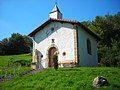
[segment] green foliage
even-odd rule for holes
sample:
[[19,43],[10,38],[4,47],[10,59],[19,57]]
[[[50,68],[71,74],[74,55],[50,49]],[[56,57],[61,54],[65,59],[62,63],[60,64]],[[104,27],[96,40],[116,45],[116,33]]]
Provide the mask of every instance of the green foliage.
[[[26,72],[31,70],[30,63],[31,65],[31,55],[29,54],[23,54],[19,55],[12,55],[4,56],[0,56],[0,77],[2,73],[3,78],[4,77],[6,72],[7,72],[7,76],[14,75],[16,75],[26,73]],[[15,68],[15,72],[14,74],[14,70]]]
[[1,42],[0,52],[1,50],[0,55],[3,54],[7,54],[8,52],[7,51],[9,48],[9,44],[8,46],[9,40],[6,38],[4,38]]
[[8,67],[8,63],[9,65],[12,61],[12,63],[18,62],[22,63],[22,59],[23,61],[28,63],[28,67],[29,66],[29,62],[31,62],[32,57],[30,53],[29,54],[25,54],[15,55],[10,55],[0,56],[0,69],[4,67]]
[[87,27],[89,28],[99,36],[100,36],[102,40],[101,41],[102,43],[100,44],[104,45],[104,44],[108,46],[111,46],[112,41],[114,40],[115,41],[119,41],[120,33],[120,13],[115,14],[117,15],[110,15],[108,14],[102,17],[100,16],[96,16],[95,20],[91,22],[91,24]]
[[85,21],[81,22],[84,26],[89,27],[91,23],[90,21]]
[[25,35],[23,36],[25,43],[26,41],[25,45],[28,46],[32,47],[32,43],[33,45],[32,40],[32,39]]
[[12,63],[17,64],[18,63],[22,65],[20,66],[30,66],[31,65],[31,61],[23,60],[18,60]]
[[2,77],[2,78],[6,76],[10,77],[12,75],[13,76],[17,76],[15,77],[21,76],[21,75],[26,73],[27,72],[31,70],[31,68],[29,67],[24,66],[20,67],[18,67],[18,66],[14,64],[12,67],[5,67],[0,70],[0,77]]
[[23,36],[18,33],[13,33],[12,35],[11,33],[11,37],[7,39],[8,38],[3,39],[1,42],[0,55],[8,55],[21,54],[30,52],[30,48],[32,45],[32,40],[27,36]]
[[[37,74],[28,75],[23,77],[19,77],[14,79],[10,81],[0,83],[0,90],[119,90],[120,86],[120,75],[119,68],[112,68],[98,67],[100,68],[93,67],[89,68],[83,67],[79,67],[81,68],[60,68],[56,71],[52,69],[45,70],[41,72],[35,73]],[[93,80],[96,76],[102,76],[106,77],[108,81],[110,84],[109,86],[99,87],[101,88],[96,88],[92,86],[92,82]]]
[[[101,64],[104,66],[109,66],[116,67],[120,67],[120,40],[119,42],[115,41],[115,43],[114,41],[111,47],[104,46],[104,47],[99,49],[100,52],[102,53],[101,58]],[[104,52],[104,53],[103,54],[103,52]]]

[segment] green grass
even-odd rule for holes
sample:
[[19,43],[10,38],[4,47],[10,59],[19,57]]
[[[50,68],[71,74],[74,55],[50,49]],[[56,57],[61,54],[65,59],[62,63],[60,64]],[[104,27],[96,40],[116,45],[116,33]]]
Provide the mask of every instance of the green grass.
[[[56,71],[52,68],[48,69],[38,73],[25,76],[21,77],[18,77],[12,80],[3,82],[0,82],[0,90],[120,90],[120,68],[100,67],[81,67],[77,68],[60,68]],[[28,61],[32,62],[31,61],[31,57],[32,58],[30,54],[22,54],[20,55],[16,55],[0,56],[0,71],[5,71],[8,69],[9,72],[8,66],[8,62]],[[103,76],[107,78],[110,84],[109,86],[99,87],[101,88],[96,88],[92,86],[92,83],[93,79],[97,76]],[[31,68],[27,66],[22,66],[20,72],[20,73],[24,73],[30,70]]]
[[[19,55],[10,55],[0,56],[0,76],[5,76],[6,71],[7,71],[7,75],[8,77],[11,73],[13,76],[14,72],[14,68],[16,67],[16,71],[15,74],[19,74],[17,73],[21,74],[26,72],[30,70],[31,70],[30,65],[29,68],[27,64],[20,67],[20,70],[18,66],[17,66],[18,62],[25,63],[26,62],[30,63],[31,61],[32,56],[29,54],[21,54]],[[16,62],[17,64],[15,64]]]
[[31,55],[29,54],[22,54],[18,55],[10,55],[0,56],[0,68],[7,67],[8,66],[8,62],[12,62],[11,61],[13,62],[21,60],[31,61]]
[[[16,78],[10,81],[8,81],[0,83],[0,90],[120,90],[120,68],[116,68],[96,67],[81,67],[77,68],[60,68],[56,71],[52,68],[48,69],[38,73],[25,76]],[[106,77],[110,84],[109,86],[99,87],[101,88],[96,88],[92,86],[92,83],[93,79],[97,76],[102,76]]]

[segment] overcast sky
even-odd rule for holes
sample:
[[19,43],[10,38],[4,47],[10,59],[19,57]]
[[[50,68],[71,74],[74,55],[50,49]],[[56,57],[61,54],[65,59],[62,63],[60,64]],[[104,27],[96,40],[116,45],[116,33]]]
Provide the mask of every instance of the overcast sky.
[[[55,0],[0,0],[0,40],[7,37],[8,38],[13,33],[19,33],[23,35],[27,35],[28,34],[49,18],[49,14],[53,8],[55,4]],[[108,13],[113,15],[120,11],[120,0],[58,0],[58,6],[63,15],[63,19],[74,20],[80,21],[85,21],[89,20],[90,21],[94,20],[97,15],[99,16],[103,16]]]

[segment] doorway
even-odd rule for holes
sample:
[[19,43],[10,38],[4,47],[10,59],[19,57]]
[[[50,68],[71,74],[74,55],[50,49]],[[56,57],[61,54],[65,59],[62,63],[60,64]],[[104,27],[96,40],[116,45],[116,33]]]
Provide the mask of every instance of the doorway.
[[52,58],[54,54],[54,52],[58,51],[57,50],[55,47],[51,47],[49,50],[48,55],[49,55],[48,59],[49,57],[49,65],[47,66],[52,67],[53,67],[54,64]]

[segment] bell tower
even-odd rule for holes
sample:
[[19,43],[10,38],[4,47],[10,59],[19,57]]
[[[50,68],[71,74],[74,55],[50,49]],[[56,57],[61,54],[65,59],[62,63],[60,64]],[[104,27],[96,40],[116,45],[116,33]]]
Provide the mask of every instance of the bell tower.
[[55,5],[52,11],[50,12],[49,17],[52,18],[58,19],[62,19],[62,14],[59,9],[57,5],[57,1],[56,0]]

